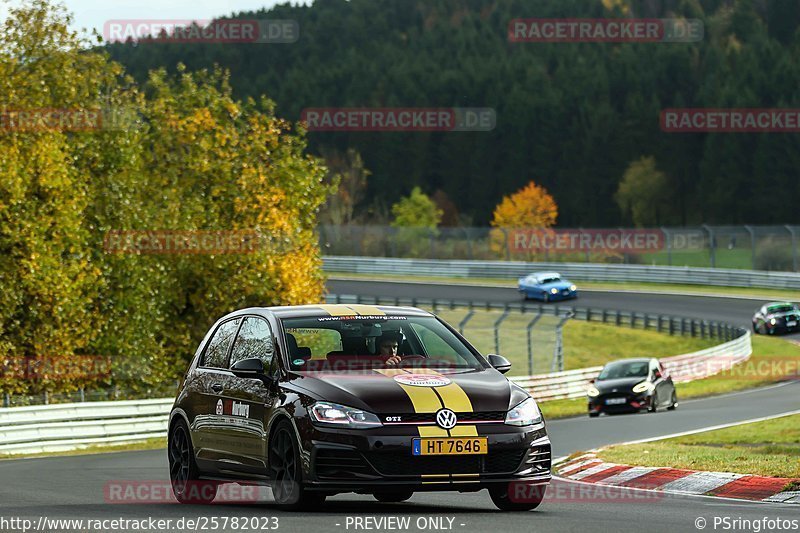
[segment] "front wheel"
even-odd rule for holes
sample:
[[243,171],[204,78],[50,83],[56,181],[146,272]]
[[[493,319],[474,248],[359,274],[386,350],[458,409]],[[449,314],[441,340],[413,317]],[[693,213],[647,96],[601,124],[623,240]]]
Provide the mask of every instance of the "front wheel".
[[288,510],[298,510],[311,508],[324,502],[326,494],[319,492],[313,492],[306,490],[303,486],[299,449],[291,424],[287,421],[280,421],[277,426],[270,440],[269,449],[269,470],[272,490],[275,503]]
[[547,486],[545,485],[530,485],[523,482],[511,482],[497,485],[489,488],[489,493],[492,501],[499,510],[506,511],[521,512],[533,510],[540,505],[544,498]]
[[672,394],[671,403],[669,407],[667,407],[667,410],[671,411],[675,410],[678,405],[678,401],[677,396],[675,391],[673,390]]
[[210,504],[216,496],[218,483],[211,481],[200,480],[189,433],[187,424],[180,418],[170,429],[168,440],[168,458],[170,478],[173,495],[179,503],[188,504]]
[[651,406],[649,410],[649,412],[654,413],[656,413],[658,409],[659,402],[657,394],[654,393],[651,398]]

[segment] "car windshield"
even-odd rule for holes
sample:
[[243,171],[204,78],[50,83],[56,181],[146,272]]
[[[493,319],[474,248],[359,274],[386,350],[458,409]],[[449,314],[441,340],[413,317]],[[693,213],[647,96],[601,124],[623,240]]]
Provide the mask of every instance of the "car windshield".
[[768,313],[784,313],[794,311],[798,309],[797,305],[787,304],[782,304],[780,305],[771,306],[767,309]]
[[638,361],[636,362],[617,362],[607,364],[603,369],[597,379],[599,381],[603,380],[629,378],[634,377],[648,377],[649,361]]
[[402,366],[448,369],[481,369],[486,368],[466,345],[435,317],[415,316],[314,316],[298,318],[288,318],[282,320],[288,351],[289,368],[296,371],[358,370],[385,367],[384,358],[395,354],[403,357]]
[[555,283],[561,281],[561,277],[554,277],[550,276],[552,277],[546,277],[540,278],[540,279],[539,283],[544,284]]

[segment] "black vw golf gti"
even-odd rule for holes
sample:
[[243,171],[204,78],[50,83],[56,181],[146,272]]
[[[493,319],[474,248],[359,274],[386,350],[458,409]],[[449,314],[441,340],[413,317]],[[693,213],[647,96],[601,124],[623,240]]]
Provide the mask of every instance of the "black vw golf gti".
[[418,491],[474,491],[487,488],[494,504],[504,510],[530,510],[539,505],[551,476],[551,447],[540,410],[532,396],[503,376],[511,364],[501,356],[489,355],[487,360],[451,327],[432,314],[415,308],[325,304],[317,305],[241,309],[218,320],[205,336],[187,371],[170,416],[168,450],[171,483],[176,500],[186,503],[208,503],[214,499],[219,483],[231,482],[269,484],[277,504],[293,510],[320,503],[326,496],[345,492],[368,494],[383,502],[402,502]]

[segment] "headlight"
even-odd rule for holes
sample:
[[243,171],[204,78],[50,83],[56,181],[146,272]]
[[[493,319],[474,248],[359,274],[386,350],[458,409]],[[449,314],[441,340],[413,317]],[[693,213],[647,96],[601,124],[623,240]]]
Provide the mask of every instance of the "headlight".
[[571,290],[569,291],[575,292],[577,290],[577,286],[573,284],[574,285],[571,285],[569,289]]
[[505,424],[517,426],[524,426],[536,424],[542,422],[542,416],[537,404],[531,396],[506,413]]
[[648,391],[652,391],[654,389],[654,385],[648,381],[645,381],[638,384],[633,387],[632,392],[636,393],[640,393]]
[[599,396],[600,393],[598,389],[593,385],[589,385],[587,389],[587,395],[590,397],[594,397]]
[[777,323],[777,319],[773,318],[770,320],[770,324],[775,325]]
[[549,293],[556,294],[558,293],[558,289],[556,288],[551,288]]
[[320,425],[361,429],[370,428],[383,425],[375,414],[355,408],[328,402],[317,402],[311,407],[309,411],[312,421]]

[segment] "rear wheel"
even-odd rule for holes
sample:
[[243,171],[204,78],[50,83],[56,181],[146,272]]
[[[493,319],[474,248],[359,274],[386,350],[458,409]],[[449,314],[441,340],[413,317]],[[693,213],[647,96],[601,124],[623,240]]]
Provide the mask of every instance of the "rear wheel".
[[173,494],[178,502],[188,504],[210,504],[216,496],[218,483],[211,481],[200,480],[187,425],[183,420],[179,419],[170,429],[168,443],[168,456],[170,479]]
[[388,503],[393,503],[402,502],[407,500],[412,497],[413,491],[407,490],[409,491],[401,490],[403,491],[382,492],[378,492],[374,493],[375,499],[381,502]]
[[308,509],[325,501],[326,493],[308,491],[303,486],[299,449],[291,424],[287,421],[280,421],[270,439],[269,450],[269,470],[273,495],[276,504],[288,510]]
[[540,505],[545,495],[547,485],[530,485],[520,482],[513,482],[495,485],[489,488],[489,493],[493,503],[502,511],[511,511],[520,512],[533,510]]

